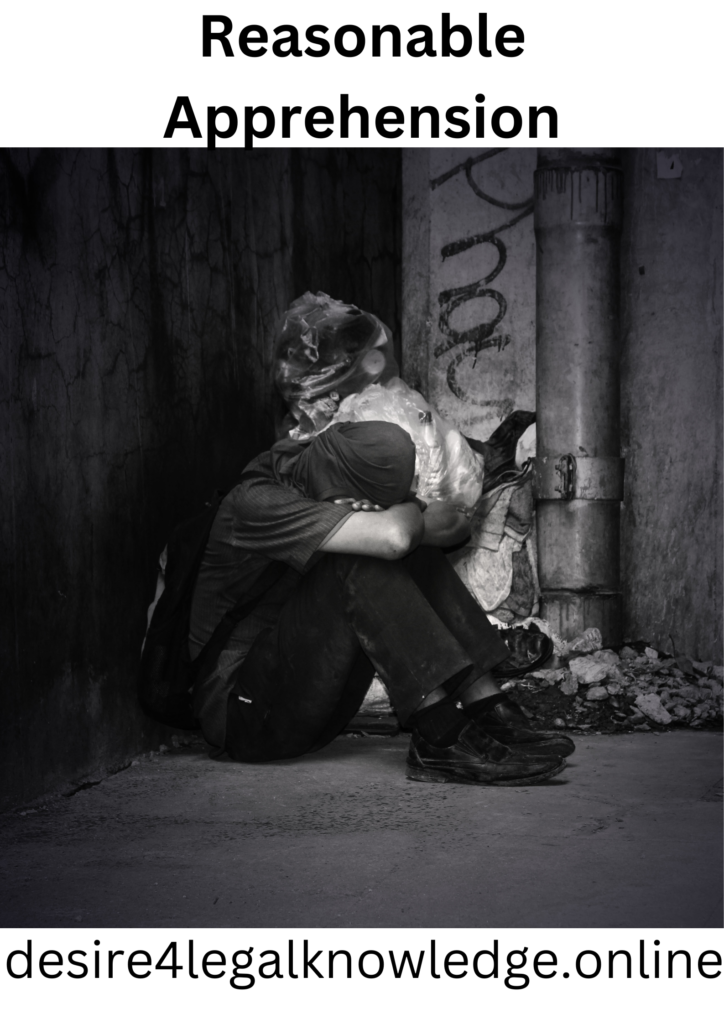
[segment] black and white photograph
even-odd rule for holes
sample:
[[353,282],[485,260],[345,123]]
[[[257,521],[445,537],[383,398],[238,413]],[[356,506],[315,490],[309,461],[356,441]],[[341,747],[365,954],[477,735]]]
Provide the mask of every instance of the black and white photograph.
[[17,929],[198,928],[700,929],[722,927],[722,148],[508,147],[499,139],[478,148],[11,148],[0,151],[0,406],[2,729],[0,927]]
[[362,1024],[399,1018],[622,1021],[708,1019],[724,980],[724,744],[723,471],[724,122],[720,119],[722,10],[702,0],[681,7],[615,0],[601,8],[572,1],[370,0],[364,5],[133,0],[116,9],[86,0],[29,0],[0,7],[0,970],[0,1002],[10,1018],[111,1024],[218,1014],[233,1020]]

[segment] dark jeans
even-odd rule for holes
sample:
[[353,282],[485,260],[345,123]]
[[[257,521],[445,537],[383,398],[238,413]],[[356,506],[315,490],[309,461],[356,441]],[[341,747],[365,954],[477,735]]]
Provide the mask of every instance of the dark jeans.
[[283,608],[277,625],[260,633],[243,663],[235,670],[227,708],[226,750],[236,761],[261,761],[299,756],[331,741],[358,711],[376,669],[387,688],[400,719],[404,725],[426,695],[443,684],[453,698],[460,687],[508,657],[507,647],[439,549],[421,546],[402,560],[390,561],[364,556],[326,554],[305,576]]

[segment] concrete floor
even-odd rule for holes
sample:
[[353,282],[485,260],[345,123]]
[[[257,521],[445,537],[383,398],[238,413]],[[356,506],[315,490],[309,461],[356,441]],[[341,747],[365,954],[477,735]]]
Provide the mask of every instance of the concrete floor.
[[322,752],[296,761],[257,766],[210,760],[200,747],[179,749],[140,763],[69,798],[58,798],[37,811],[1,817],[0,926],[157,926],[693,927],[722,926],[721,735],[680,731],[666,734],[578,737],[578,749],[564,774],[546,785],[517,789],[411,783],[403,777],[407,739],[341,737]]

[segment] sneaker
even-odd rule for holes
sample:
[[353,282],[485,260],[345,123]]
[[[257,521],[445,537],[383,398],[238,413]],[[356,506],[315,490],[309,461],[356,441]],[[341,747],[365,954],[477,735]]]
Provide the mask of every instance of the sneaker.
[[569,757],[575,750],[575,744],[568,736],[552,732],[540,732],[532,729],[527,718],[518,705],[502,692],[496,699],[491,698],[486,703],[485,708],[476,714],[474,720],[480,729],[497,741],[514,751],[538,756]]
[[533,785],[546,780],[560,773],[565,767],[565,761],[555,756],[532,757],[509,749],[486,734],[472,721],[464,727],[455,743],[447,747],[436,747],[424,740],[417,731],[413,732],[408,755],[406,777],[416,781],[505,786]]

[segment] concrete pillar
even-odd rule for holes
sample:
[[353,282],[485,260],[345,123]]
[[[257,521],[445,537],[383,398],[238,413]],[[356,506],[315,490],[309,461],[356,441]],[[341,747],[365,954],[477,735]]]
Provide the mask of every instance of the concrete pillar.
[[619,524],[624,470],[620,454],[619,345],[619,242],[622,204],[621,171],[615,150],[557,150],[540,150],[535,178],[536,288],[537,293],[536,372],[538,451],[536,463],[539,564],[543,616],[568,640],[592,625],[600,629],[606,645],[620,643],[622,632],[619,551]]

